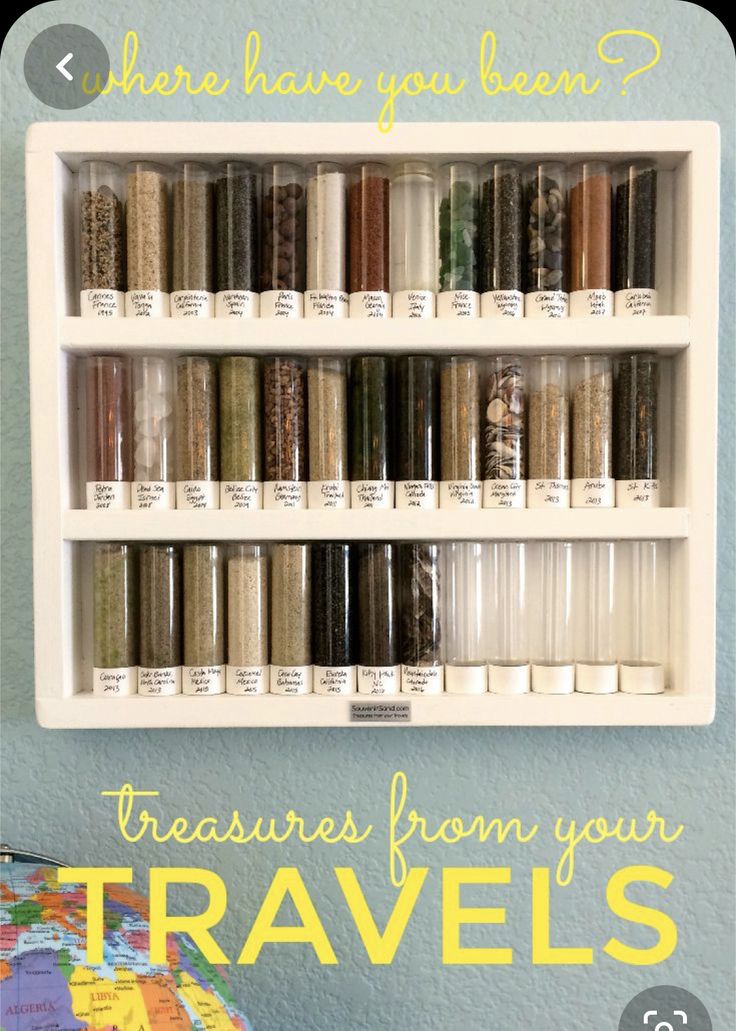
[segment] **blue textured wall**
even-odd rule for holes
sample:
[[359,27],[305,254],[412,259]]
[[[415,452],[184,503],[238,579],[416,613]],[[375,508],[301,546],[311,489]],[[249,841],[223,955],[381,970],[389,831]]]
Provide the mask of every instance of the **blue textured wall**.
[[[238,72],[243,38],[251,27],[263,33],[263,68],[346,67],[372,81],[378,69],[445,69],[474,78],[481,31],[496,29],[504,68],[596,68],[595,42],[602,33],[626,27],[648,30],[662,41],[663,55],[656,69],[632,81],[626,98],[610,87],[589,98],[485,98],[475,86],[457,97],[401,101],[399,119],[714,119],[723,125],[723,242],[727,261],[733,252],[733,50],[724,28],[701,7],[672,0],[546,3],[523,0],[447,5],[419,0],[325,3],[215,2],[95,3],[90,0],[63,0],[36,7],[12,27],[2,54],[3,526],[3,839],[80,864],[136,866],[141,886],[149,865],[204,865],[220,872],[230,888],[230,910],[220,938],[229,955],[236,954],[275,867],[297,863],[312,889],[341,963],[321,968],[307,946],[266,948],[256,967],[234,971],[236,990],[257,1029],[481,1029],[614,1027],[627,1000],[650,983],[678,983],[704,998],[720,1030],[733,1026],[732,850],[733,846],[733,533],[721,533],[719,552],[719,700],[715,725],[702,729],[542,730],[482,729],[391,731],[43,732],[36,725],[33,712],[30,501],[23,144],[28,122],[68,117],[38,104],[24,85],[22,66],[26,46],[41,28],[64,21],[87,24],[105,40],[117,66],[124,29],[136,28],[141,38],[140,66],[149,70],[186,63]],[[580,858],[573,886],[554,896],[556,942],[595,946],[596,965],[584,969],[530,967],[530,867],[551,863],[558,853],[541,839],[525,850],[484,846],[411,849],[412,861],[433,867],[393,966],[371,969],[340,899],[330,867],[354,864],[382,923],[389,908],[385,837],[379,834],[357,852],[345,847],[125,846],[116,835],[112,807],[97,792],[128,780],[163,791],[162,811],[207,815],[239,808],[248,815],[277,813],[293,806],[308,816],[353,807],[362,820],[383,821],[390,775],[398,767],[408,772],[415,804],[432,814],[495,812],[548,822],[556,815],[637,814],[652,808],[687,825],[683,838],[669,849],[601,847]],[[491,937],[517,946],[513,967],[441,967],[440,867],[496,862],[513,864],[514,883],[501,894],[508,904],[508,927]],[[621,925],[606,911],[604,886],[611,873],[626,862],[660,862],[676,875],[667,903],[681,930],[678,950],[662,968],[621,967],[600,953],[601,946]],[[374,120],[379,104],[368,89],[352,99],[319,98],[176,98],[103,97],[80,114],[91,119]],[[722,282],[720,517],[722,530],[732,531],[734,411],[733,268]],[[651,52],[634,41],[626,69]],[[482,929],[468,933],[467,944],[480,944],[489,934]],[[601,73],[609,87],[620,73],[610,68]]]

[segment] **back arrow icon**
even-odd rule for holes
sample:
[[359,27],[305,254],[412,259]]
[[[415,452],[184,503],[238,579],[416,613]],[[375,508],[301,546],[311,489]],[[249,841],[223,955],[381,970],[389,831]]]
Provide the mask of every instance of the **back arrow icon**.
[[69,52],[55,67],[68,81],[73,81],[73,75],[69,72],[65,66],[73,57],[73,53]]

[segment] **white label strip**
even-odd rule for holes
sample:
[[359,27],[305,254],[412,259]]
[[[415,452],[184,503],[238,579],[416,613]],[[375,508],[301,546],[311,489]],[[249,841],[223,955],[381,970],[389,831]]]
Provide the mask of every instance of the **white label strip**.
[[294,510],[307,508],[307,483],[302,481],[271,481],[264,483],[263,496],[263,508],[271,510]]
[[91,481],[86,483],[86,503],[88,509],[101,510],[122,510],[130,508],[131,498],[131,482],[115,481]]
[[603,289],[587,290],[573,291],[570,295],[570,317],[608,317],[613,315],[614,303],[614,296],[612,291]]
[[125,292],[113,290],[101,290],[95,289],[81,291],[80,298],[80,312],[82,317],[89,318],[101,318],[122,317],[125,313]]
[[173,510],[176,506],[176,488],[174,482],[160,481],[133,481],[131,492],[132,508],[138,510]]
[[273,290],[260,293],[260,318],[299,318],[303,317],[304,298],[302,293],[288,290]]
[[127,292],[125,296],[125,313],[127,317],[138,317],[149,318],[168,317],[170,313],[170,301],[169,294],[165,292],[152,290],[136,290]]
[[357,689],[357,672],[355,666],[333,667],[315,666],[313,668],[313,689],[316,694],[325,695],[339,695],[354,694]]
[[258,318],[260,314],[260,294],[250,291],[229,290],[217,292],[215,296],[215,318],[248,319]]
[[441,509],[477,509],[481,507],[482,497],[482,485],[480,481],[441,481],[440,486],[440,492],[439,496]]
[[308,486],[308,509],[346,509],[350,507],[350,481],[309,481]]
[[507,665],[490,663],[488,669],[488,686],[491,693],[503,695],[514,695],[525,694],[530,691],[530,664]]
[[181,682],[181,666],[173,667],[151,668],[140,667],[138,671],[138,694],[149,696],[168,696],[180,694],[182,689]]
[[433,291],[411,290],[394,293],[392,298],[393,318],[432,318],[435,314],[435,295]]
[[480,313],[480,298],[477,292],[467,290],[441,291],[437,297],[437,316],[443,318],[477,318]]
[[452,694],[483,694],[487,692],[488,686],[487,668],[485,664],[473,665],[454,665],[446,664],[445,669],[445,692]]
[[527,508],[566,508],[570,506],[570,480],[529,480],[527,490]]
[[312,666],[284,666],[270,665],[270,690],[272,694],[285,695],[300,695],[312,693]]
[[517,509],[526,507],[526,481],[520,480],[485,480],[483,486],[483,507],[489,509]]
[[575,508],[589,507],[600,508],[611,508],[615,506],[615,483],[613,479],[574,478],[572,482],[571,499],[571,506]]
[[307,290],[304,295],[304,313],[306,318],[347,318],[349,314],[349,295],[343,291],[321,290]]
[[627,289],[616,291],[614,298],[614,313],[618,317],[656,316],[658,307],[657,290],[646,288],[637,289]]
[[184,695],[214,695],[224,693],[225,689],[225,667],[220,665],[210,666],[183,666],[182,671],[182,687]]
[[524,315],[528,318],[564,318],[568,316],[569,297],[567,293],[560,291],[539,291],[525,294]]
[[135,695],[137,691],[137,667],[107,668],[93,667],[93,693],[98,696],[106,696],[110,697]]
[[439,496],[438,485],[436,481],[397,481],[395,485],[395,504],[398,509],[434,509],[438,507]]
[[255,481],[220,481],[220,509],[254,510],[263,508],[263,483]]
[[358,691],[362,694],[377,695],[398,694],[400,686],[401,666],[364,666],[358,665],[357,670]]
[[484,292],[481,296],[481,317],[486,318],[521,318],[524,313],[524,295],[519,291],[507,290]]
[[361,509],[391,509],[394,505],[394,481],[352,481],[351,486],[351,507]]
[[212,292],[191,290],[193,291],[175,291],[170,294],[171,316],[177,318],[212,318],[215,314],[215,296]]
[[269,692],[269,666],[265,665],[250,667],[242,667],[227,665],[226,670],[226,693],[243,696],[263,694]]
[[659,480],[635,480],[627,481],[621,480],[616,482],[616,506],[622,508],[659,508]]
[[418,667],[403,665],[401,669],[401,692],[409,694],[442,694],[444,687],[444,667],[440,665],[427,667]]
[[368,291],[351,293],[349,299],[349,312],[350,318],[375,318],[384,319],[391,316],[391,296],[388,292]]
[[217,509],[219,505],[219,481],[178,481],[176,485],[176,495],[177,509],[190,510]]
[[605,664],[577,662],[575,669],[575,691],[584,694],[615,694],[618,690],[618,667],[617,663]]
[[575,672],[574,665],[570,664],[549,665],[543,664],[532,664],[531,671],[531,683],[533,692],[543,694],[573,694],[575,681]]

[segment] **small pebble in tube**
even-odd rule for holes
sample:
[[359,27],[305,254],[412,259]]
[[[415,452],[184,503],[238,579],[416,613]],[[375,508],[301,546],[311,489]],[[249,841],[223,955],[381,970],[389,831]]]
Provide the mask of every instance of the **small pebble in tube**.
[[388,318],[391,314],[391,300],[389,276],[390,248],[389,224],[390,208],[390,170],[387,165],[377,162],[365,162],[352,167],[350,175],[349,206],[349,262],[350,318]]
[[350,458],[351,508],[393,508],[394,498],[391,421],[389,415],[391,408],[391,365],[389,359],[379,356],[363,356],[350,359]]
[[273,545],[271,556],[271,648],[270,689],[273,694],[290,695],[310,693],[312,689],[311,615],[312,610],[311,589],[311,548],[309,544],[293,543],[278,543]]
[[134,439],[132,505],[133,509],[175,509],[176,495],[174,462],[175,392],[173,363],[167,359],[147,356],[133,359],[133,427]]
[[531,360],[529,368],[528,415],[528,468],[527,507],[565,508],[570,506],[569,405],[567,363],[565,358],[554,356],[541,356]]
[[438,178],[438,282],[437,315],[441,317],[473,318],[478,316],[480,308],[478,286],[478,167],[470,162],[451,162],[440,167]]
[[343,318],[348,316],[347,266],[347,176],[342,166],[333,162],[318,161],[306,169],[306,287],[304,299],[304,315],[309,318]]
[[220,507],[224,509],[260,509],[263,503],[262,442],[262,404],[261,369],[258,359],[246,356],[228,356],[220,359],[219,368],[220,482]]
[[169,218],[169,170],[160,165],[145,161],[135,161],[127,166],[126,241],[127,259],[127,280],[125,302],[126,317],[164,317],[170,315],[169,274],[170,225]]
[[613,381],[611,358],[596,356],[578,356],[570,360],[571,402],[572,464],[571,507],[589,507],[606,508],[615,506],[615,482],[613,478]]
[[653,354],[640,353],[621,356],[615,362],[614,403],[614,472],[616,480],[616,507],[657,507],[659,503],[658,454],[658,357]]
[[615,315],[628,316],[657,315],[657,297],[655,271],[657,206],[657,172],[655,164],[648,160],[638,160],[621,165],[614,171],[615,191],[615,215],[614,267]]
[[472,357],[454,356],[440,359],[440,508],[479,508],[481,504],[480,364],[479,360]]
[[215,317],[243,319],[256,318],[260,315],[259,274],[259,205],[260,175],[256,166],[242,161],[225,161],[217,167],[214,180],[216,238],[215,252]]
[[227,558],[227,654],[226,689],[228,694],[247,695],[261,694],[269,691],[269,612],[268,555],[265,545],[235,544],[229,548]]
[[181,557],[178,547],[168,544],[146,544],[141,547],[139,557],[140,628],[139,636],[140,648],[138,678],[138,694],[156,697],[181,693],[182,638],[181,633]]
[[264,457],[264,508],[269,509],[302,509],[307,507],[308,490],[306,423],[307,391],[306,363],[299,358],[270,357],[263,360]]
[[524,316],[532,318],[567,318],[569,301],[566,273],[567,227],[565,166],[561,162],[546,161],[527,167],[523,172],[524,194],[524,208],[527,238],[526,251]]
[[86,508],[105,510],[130,508],[133,466],[132,457],[131,378],[130,360],[126,358],[107,356],[92,356],[85,359],[86,401]]
[[670,545],[668,541],[625,541],[617,543],[617,559],[621,564],[619,586],[617,593],[619,680],[619,687],[622,692],[630,694],[655,694],[663,692],[667,686],[669,645],[669,553]]
[[277,161],[266,166],[263,171],[263,189],[261,255],[261,317],[298,318],[303,316],[306,279],[306,212],[303,168],[293,163]]
[[524,368],[520,357],[500,355],[489,358],[485,393],[484,450],[484,484],[483,507],[488,508],[523,508],[526,504],[526,428],[525,422],[526,388]]
[[124,245],[124,193],[122,168],[111,162],[94,160],[83,162],[79,169],[80,235],[81,288],[80,312],[83,317],[115,317],[124,315],[125,289]]
[[183,693],[187,695],[213,695],[225,692],[225,607],[224,554],[222,545],[193,543],[183,546],[183,616],[184,636],[182,682]]
[[395,495],[397,508],[425,509],[438,507],[439,453],[439,401],[435,360],[426,356],[407,356],[398,358],[396,368],[396,478]]
[[479,250],[481,313],[483,317],[521,317],[524,313],[524,301],[522,271],[525,225],[521,165],[512,161],[493,161],[481,170],[479,226]]
[[171,311],[172,317],[202,318],[213,317],[215,312],[214,249],[215,235],[214,212],[214,194],[211,168],[196,162],[184,161],[175,169],[173,183],[173,253]]
[[575,661],[575,691],[588,694],[612,694],[618,690],[618,673],[615,625],[615,545],[610,541],[577,541],[573,547]]
[[111,697],[136,694],[137,690],[137,651],[138,605],[135,557],[132,545],[112,542],[94,544],[93,573],[93,610],[94,616],[93,667],[93,691],[96,695]]
[[312,632],[313,686],[315,694],[350,694],[356,692],[357,635],[356,630],[356,602],[352,563],[352,544],[319,542],[312,545],[312,608],[311,612]]
[[441,592],[442,586],[440,545],[432,543],[401,543],[399,556],[401,691],[410,694],[440,694],[444,685],[443,646],[441,623]]
[[507,695],[525,694],[530,691],[529,638],[529,623],[527,599],[526,543],[512,542],[488,542],[484,565],[484,590],[483,601],[488,657],[489,690],[493,693]]
[[177,509],[214,509],[219,508],[217,364],[213,359],[196,356],[183,356],[176,360],[176,419],[175,424],[177,499]]
[[570,315],[576,317],[613,315],[611,235],[612,197],[610,166],[604,161],[584,161],[569,169],[570,192],[568,202],[569,217]]
[[311,358],[307,373],[309,465],[308,508],[313,509],[344,509],[350,507],[350,485],[348,474],[347,365],[343,358]]
[[572,610],[573,593],[572,564],[572,543],[564,541],[545,541],[527,547],[533,550],[533,561],[530,574],[536,586],[533,598],[531,656],[531,679],[533,692],[547,694],[570,694],[574,691],[575,675]]
[[397,565],[397,546],[392,543],[361,543],[357,545],[358,565],[357,572],[358,594],[358,691],[363,694],[377,695],[396,694],[400,688],[401,672],[399,648]]
[[484,638],[483,585],[484,545],[477,542],[452,542],[445,545],[444,600],[443,604],[444,624],[445,690],[452,694],[482,694],[488,690],[487,669],[487,644]]
[[436,206],[434,170],[428,163],[420,161],[405,161],[394,169],[391,191],[391,283],[393,294],[393,317],[435,317],[436,264],[437,239],[435,210]]

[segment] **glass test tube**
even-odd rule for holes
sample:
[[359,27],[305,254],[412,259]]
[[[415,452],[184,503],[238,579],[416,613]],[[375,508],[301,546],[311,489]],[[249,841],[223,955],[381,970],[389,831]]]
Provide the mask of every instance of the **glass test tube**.
[[440,168],[438,178],[438,284],[437,313],[439,317],[477,317],[479,313],[478,252],[478,167],[470,162],[460,161],[446,164]]
[[611,234],[612,192],[610,166],[604,161],[586,161],[574,165],[569,171],[570,190],[568,199],[570,244],[569,256],[570,268],[570,315],[575,316],[609,316],[613,314],[613,301],[611,259]]
[[616,481],[616,506],[621,507],[658,507],[659,500],[657,419],[658,415],[658,360],[656,355],[640,353],[621,356],[615,364],[614,401],[614,473]]
[[481,503],[480,412],[480,362],[473,357],[453,356],[440,360],[440,508],[479,508]]
[[625,693],[638,694],[662,693],[667,685],[667,671],[669,647],[669,541],[625,541],[617,544],[617,559],[620,563],[619,591],[617,590],[619,681],[620,690]]
[[391,191],[390,231],[391,235],[391,277],[393,317],[433,317],[435,313],[436,257],[437,240],[435,210],[435,176],[430,164],[420,161],[405,161],[394,169]]
[[615,548],[613,542],[599,541],[576,541],[573,547],[574,586],[575,680],[575,692],[591,694],[610,694],[618,691],[618,671],[615,632]]
[[561,162],[543,161],[528,167],[523,172],[524,204],[527,232],[524,315],[533,318],[559,318],[568,316],[568,290],[566,273],[567,227],[565,166]]
[[347,268],[347,177],[342,165],[327,161],[318,161],[308,167],[306,191],[306,290],[304,300],[305,317],[348,317]]
[[525,424],[526,390],[524,368],[520,357],[499,355],[489,358],[486,386],[484,436],[484,508],[523,508],[526,504],[526,428]]
[[574,691],[575,676],[572,607],[573,590],[572,567],[572,543],[563,541],[546,541],[534,546],[534,561],[530,572],[537,589],[534,596],[534,609],[532,621],[531,674],[532,690],[537,693],[552,694],[570,694]]
[[438,453],[439,403],[435,360],[426,356],[408,356],[397,359],[396,372],[396,504],[397,508],[436,508],[438,504],[439,457]]
[[186,161],[176,166],[173,182],[173,243],[171,313],[173,317],[213,317],[215,313],[214,246],[215,236],[213,175],[211,168],[196,162]]
[[596,356],[578,356],[570,360],[572,456],[572,478],[571,507],[615,507],[615,482],[613,478],[613,381],[611,358]]
[[350,359],[350,456],[351,508],[393,508],[394,492],[391,429],[389,415],[391,407],[391,367],[389,359],[379,356],[363,356]]
[[306,364],[302,359],[271,357],[263,360],[264,458],[264,507],[268,509],[302,509],[307,507],[306,376]]
[[170,224],[169,219],[169,170],[163,166],[147,161],[136,161],[127,165],[126,238],[127,264],[127,283],[125,301],[125,316],[140,317],[161,317],[170,315],[169,274]]
[[220,507],[224,509],[260,509],[263,503],[262,440],[262,404],[261,371],[258,359],[246,356],[228,356],[220,359],[219,368],[220,483]]
[[350,484],[348,478],[347,366],[345,360],[340,358],[311,358],[307,373],[309,465],[308,508],[346,509],[350,504]]
[[93,561],[93,612],[94,616],[93,665],[93,694],[111,697],[136,694],[137,688],[137,639],[138,605],[134,547],[128,544],[106,542],[94,544]]
[[130,509],[132,472],[131,385],[130,361],[126,358],[106,356],[91,356],[85,359],[86,403],[86,504],[89,509]]
[[176,419],[175,423],[177,502],[177,509],[213,509],[219,507],[217,364],[213,359],[196,356],[181,356],[176,362]]
[[183,547],[183,619],[184,635],[182,686],[184,695],[210,695],[223,693],[225,689],[225,626],[224,553],[222,545],[191,543]]
[[125,283],[124,252],[124,190],[122,169],[111,161],[84,161],[79,168],[80,237],[80,264],[81,280],[80,313],[83,317],[115,317],[124,315]]
[[443,649],[441,622],[441,592],[442,586],[440,545],[432,543],[402,543],[399,554],[401,691],[412,694],[437,694],[442,692],[444,684]]
[[216,241],[215,246],[215,317],[244,319],[258,317],[260,312],[259,280],[259,208],[260,174],[256,166],[243,161],[227,161],[218,165],[214,179]]
[[493,693],[511,695],[527,693],[530,689],[529,615],[527,601],[527,563],[525,542],[488,542],[484,570],[484,612],[488,662],[489,690]]
[[227,559],[227,650],[226,689],[228,694],[246,695],[261,694],[269,691],[269,622],[268,597],[269,593],[267,548],[263,545],[235,544],[229,548]]
[[361,543],[357,545],[358,619],[358,691],[363,694],[381,695],[398,693],[400,686],[400,668],[396,555],[396,544],[383,543]]
[[278,543],[273,545],[271,559],[271,648],[270,691],[276,694],[303,694],[312,692],[311,614],[311,549],[309,544]]
[[132,504],[133,509],[174,509],[176,505],[175,472],[174,467],[175,391],[173,363],[167,359],[147,356],[133,359],[133,432],[134,438]]
[[655,272],[657,205],[657,171],[654,162],[643,159],[622,164],[614,170],[615,196],[614,286],[615,294],[615,314],[625,316],[657,315],[657,297]]
[[391,315],[391,302],[389,272],[390,250],[389,223],[390,205],[390,170],[387,165],[377,162],[365,162],[352,167],[350,175],[349,204],[349,262],[350,318],[385,318]]
[[565,359],[554,356],[541,356],[531,360],[528,372],[529,383],[528,402],[528,478],[527,505],[531,508],[547,507],[558,508],[570,507],[569,400],[567,364]]
[[314,692],[320,694],[350,694],[356,691],[357,642],[356,638],[354,582],[352,568],[352,546],[345,543],[319,543],[312,544],[312,651]]
[[525,225],[523,214],[524,209],[521,167],[516,161],[492,161],[481,169],[481,180],[479,210],[479,254],[481,313],[483,317],[521,317],[524,312],[522,269]]
[[262,234],[261,255],[261,317],[299,318],[303,316],[304,304],[303,295],[306,277],[306,232],[304,170],[291,162],[277,161],[266,166],[263,172]]
[[139,594],[140,600],[138,694],[152,696],[162,696],[181,693],[182,636],[181,631],[181,556],[178,548],[169,544],[146,544],[141,546],[139,557]]
[[445,646],[445,691],[454,694],[478,694],[487,692],[487,645],[484,638],[483,595],[483,545],[477,542],[451,542],[445,546],[444,595],[443,605]]

